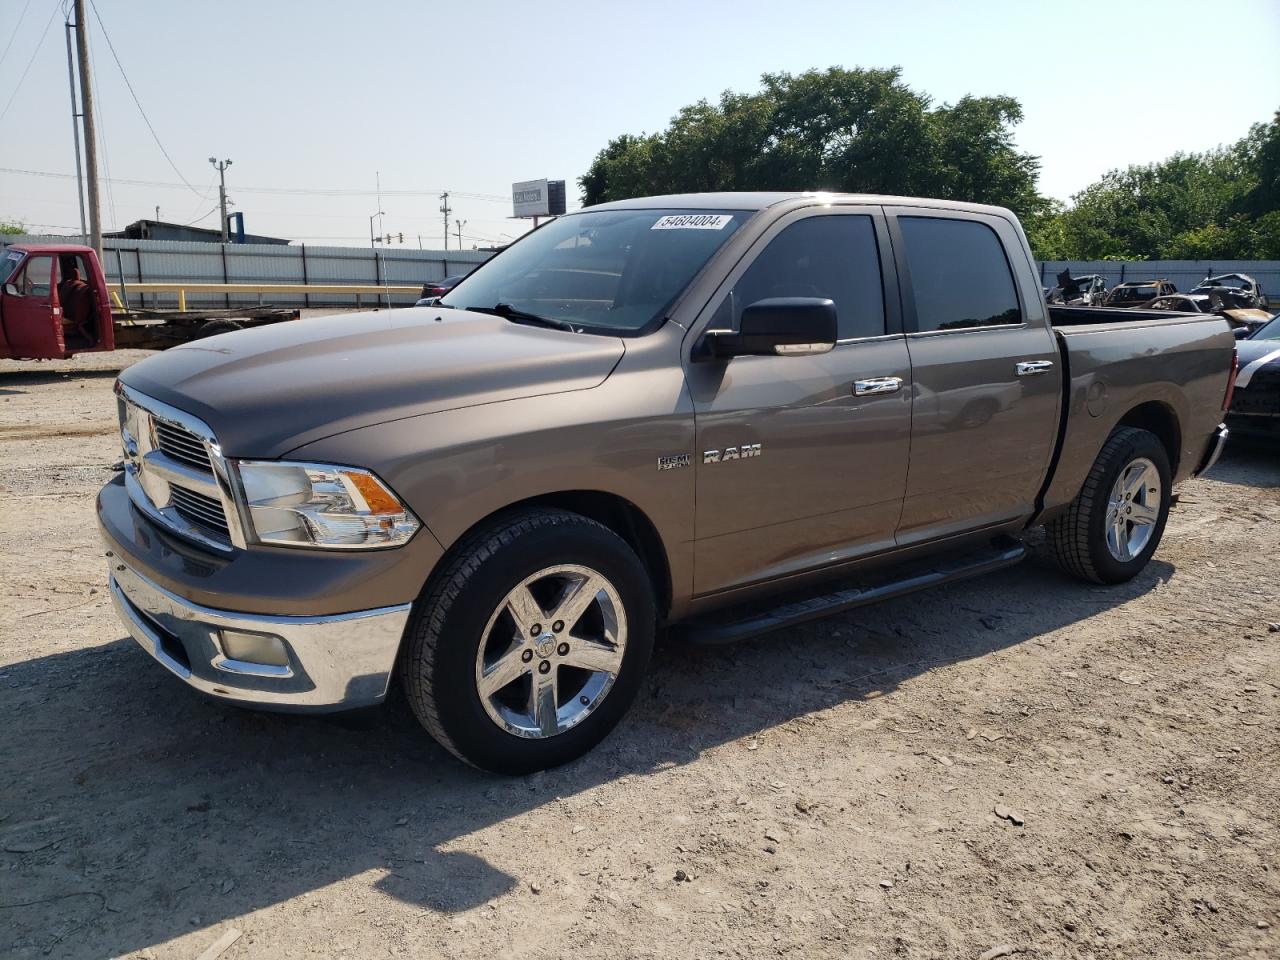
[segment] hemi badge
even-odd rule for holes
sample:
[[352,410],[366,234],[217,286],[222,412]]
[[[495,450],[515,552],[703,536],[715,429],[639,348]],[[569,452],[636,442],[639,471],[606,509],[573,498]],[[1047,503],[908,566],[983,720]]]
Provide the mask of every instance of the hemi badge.
[[683,453],[684,454],[658,456],[657,460],[657,470],[663,471],[686,467],[690,465],[691,461],[690,453]]

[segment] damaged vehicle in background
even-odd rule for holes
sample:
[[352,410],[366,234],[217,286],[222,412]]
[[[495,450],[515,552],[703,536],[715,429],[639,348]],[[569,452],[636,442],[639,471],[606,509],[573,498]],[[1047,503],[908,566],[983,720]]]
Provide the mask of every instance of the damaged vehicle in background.
[[1098,274],[1072,277],[1069,271],[1064,270],[1056,276],[1058,287],[1046,291],[1046,301],[1051,304],[1094,306],[1103,305],[1107,292],[1106,278]]
[[1153,279],[1155,280],[1133,281],[1119,283],[1105,296],[1102,306],[1124,308],[1139,307],[1153,299],[1178,293],[1177,288],[1172,282],[1166,279]]
[[1232,433],[1247,437],[1280,439],[1280,314],[1237,345],[1239,371],[1226,422]]
[[1264,310],[1268,303],[1260,285],[1252,276],[1236,273],[1207,278],[1191,290],[1190,294],[1203,294],[1221,303],[1220,312],[1230,309]]
[[1221,299],[1207,293],[1191,293],[1187,294],[1174,294],[1156,298],[1143,304],[1137,305],[1138,309],[1220,315],[1230,324],[1237,339],[1243,339],[1271,321],[1272,316],[1264,310],[1247,308],[1225,308]]

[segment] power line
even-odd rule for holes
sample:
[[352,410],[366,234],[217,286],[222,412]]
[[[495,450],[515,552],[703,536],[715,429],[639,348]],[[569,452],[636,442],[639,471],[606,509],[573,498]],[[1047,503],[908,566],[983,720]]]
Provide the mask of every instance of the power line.
[[0,65],[3,65],[25,18],[32,1],[28,0],[25,4],[3,53],[0,53]]
[[130,81],[103,22],[97,7],[95,0],[90,0],[90,5],[111,53],[129,92],[157,146],[175,173],[186,187],[192,192],[206,200],[209,198],[200,194],[183,175],[161,142],[138,97]]
[[[237,193],[244,193],[320,197],[373,197],[378,194],[375,190],[336,188],[291,188],[236,186]],[[17,168],[0,167],[0,173],[60,179],[75,179],[75,174]],[[186,189],[188,184],[149,180],[113,178],[112,182],[118,185]],[[511,197],[488,194],[459,192],[450,190],[451,199],[462,199],[511,204]],[[442,190],[426,188],[420,190],[382,190],[382,197],[425,197],[438,198]]]
[[2,121],[17,97],[27,76],[41,49],[58,11],[59,6],[55,5],[42,33],[22,74],[13,89],[12,93],[3,110],[0,110],[0,121]]

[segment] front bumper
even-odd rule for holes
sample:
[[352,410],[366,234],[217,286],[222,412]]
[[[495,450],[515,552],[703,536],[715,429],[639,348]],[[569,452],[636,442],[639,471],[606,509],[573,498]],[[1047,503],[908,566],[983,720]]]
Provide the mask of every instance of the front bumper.
[[[210,696],[235,703],[269,709],[326,712],[374,705],[384,700],[396,656],[410,611],[411,603],[344,614],[309,617],[237,613],[205,607],[182,598],[153,583],[111,553],[110,590],[118,615],[136,641],[166,668],[193,687]],[[278,636],[287,651],[288,666],[274,666],[227,659],[219,638],[221,629]]]

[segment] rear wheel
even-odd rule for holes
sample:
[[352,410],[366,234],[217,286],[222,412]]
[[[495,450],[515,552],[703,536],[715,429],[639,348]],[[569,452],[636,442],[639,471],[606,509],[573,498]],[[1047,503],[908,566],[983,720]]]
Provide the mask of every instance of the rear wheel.
[[655,624],[654,594],[644,567],[630,547],[608,528],[584,517],[563,511],[538,510],[506,516],[469,537],[420,598],[406,641],[401,671],[409,703],[426,730],[457,757],[483,769],[510,774],[526,773],[568,762],[589,750],[615,726],[635,698],[652,649]]
[[1171,472],[1168,456],[1161,441],[1149,431],[1127,427],[1116,430],[1101,450],[1079,494],[1067,510],[1047,525],[1048,539],[1061,566],[1076,576],[1095,583],[1113,584],[1130,580],[1146,566],[1159,544],[1168,516],[1171,492]]

